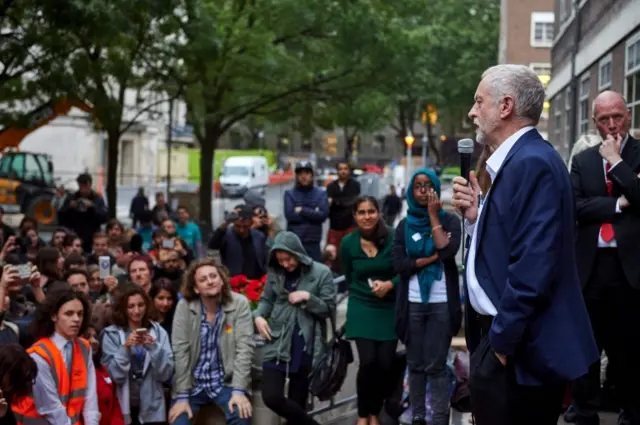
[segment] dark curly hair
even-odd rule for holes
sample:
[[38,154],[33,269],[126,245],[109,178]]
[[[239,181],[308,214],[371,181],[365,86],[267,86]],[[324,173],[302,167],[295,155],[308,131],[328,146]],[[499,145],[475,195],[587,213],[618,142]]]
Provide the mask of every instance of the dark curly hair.
[[223,282],[221,297],[222,304],[226,304],[230,302],[232,297],[231,293],[231,289],[228,269],[223,265],[212,258],[202,258],[192,262],[184,274],[181,289],[182,296],[188,301],[194,300],[199,298],[199,296],[195,291],[195,277],[196,271],[202,267],[207,266],[215,267]]
[[84,334],[91,321],[91,305],[87,297],[83,294],[75,291],[66,286],[62,286],[58,289],[52,289],[48,292],[44,302],[37,307],[32,325],[32,333],[36,340],[49,337],[55,332],[55,323],[51,320],[52,316],[56,315],[63,305],[71,301],[78,300],[83,305],[84,313],[81,325],[78,334],[80,336]]
[[37,375],[37,367],[36,363],[19,344],[13,343],[4,345],[0,345],[0,388],[6,401],[11,404],[12,399],[31,395],[33,384]]
[[150,324],[150,320],[154,317],[154,311],[151,299],[142,287],[134,284],[127,284],[116,298],[113,308],[112,323],[117,326],[125,329],[129,327],[129,320],[127,314],[127,309],[129,298],[136,295],[140,295],[144,301],[146,309],[141,323],[143,327],[149,328]]

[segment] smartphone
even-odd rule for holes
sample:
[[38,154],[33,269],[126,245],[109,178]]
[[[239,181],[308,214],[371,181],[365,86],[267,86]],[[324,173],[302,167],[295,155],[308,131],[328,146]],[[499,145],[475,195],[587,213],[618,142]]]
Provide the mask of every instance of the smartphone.
[[369,278],[368,281],[368,283],[371,289],[372,287],[373,289],[374,285],[372,279]]
[[20,279],[25,280],[25,279],[29,279],[31,275],[31,268],[30,264],[21,264],[16,266]]
[[145,328],[139,328],[134,331],[140,335],[145,334],[147,334],[148,330]]
[[111,266],[110,257],[108,256],[100,256],[99,259],[99,276],[101,279],[105,279],[107,277],[111,274]]
[[173,249],[175,246],[175,240],[172,239],[162,240],[162,248],[171,249]]

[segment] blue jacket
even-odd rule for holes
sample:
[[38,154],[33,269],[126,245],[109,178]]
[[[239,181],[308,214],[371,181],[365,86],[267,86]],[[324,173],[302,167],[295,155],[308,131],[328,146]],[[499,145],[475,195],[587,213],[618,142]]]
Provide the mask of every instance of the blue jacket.
[[[312,244],[319,243],[322,238],[322,229],[324,221],[327,219],[329,211],[328,199],[326,192],[316,187],[306,188],[295,187],[286,191],[284,195],[284,207],[285,217],[287,221],[287,230],[296,234],[303,244]],[[295,211],[296,207],[301,207],[300,213]]]
[[[475,270],[478,282],[497,310],[489,334],[490,345],[495,352],[507,355],[509,360],[514,362],[517,380],[520,384],[531,385],[571,381],[587,373],[588,367],[600,358],[585,305],[577,270],[574,240],[576,213],[572,187],[565,165],[553,147],[535,130],[530,130],[521,137],[508,153],[494,180],[486,199],[478,222],[477,237],[470,242],[476,244]],[[478,324],[472,315],[467,315],[468,338],[477,333]]]

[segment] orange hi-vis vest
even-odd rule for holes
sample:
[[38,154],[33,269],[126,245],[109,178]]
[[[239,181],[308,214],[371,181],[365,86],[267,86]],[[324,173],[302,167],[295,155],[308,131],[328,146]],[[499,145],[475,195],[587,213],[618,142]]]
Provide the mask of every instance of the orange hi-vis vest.
[[[73,342],[73,355],[70,371],[66,366],[61,352],[50,338],[42,338],[35,343],[26,351],[30,354],[35,353],[42,357],[50,366],[53,378],[57,385],[61,404],[64,406],[71,421],[71,425],[81,425],[83,421],[82,416],[87,387],[87,372],[90,353],[90,345],[88,341],[82,338],[76,338]],[[44,417],[38,413],[32,396],[25,396],[13,401],[11,407],[18,425],[51,425]]]

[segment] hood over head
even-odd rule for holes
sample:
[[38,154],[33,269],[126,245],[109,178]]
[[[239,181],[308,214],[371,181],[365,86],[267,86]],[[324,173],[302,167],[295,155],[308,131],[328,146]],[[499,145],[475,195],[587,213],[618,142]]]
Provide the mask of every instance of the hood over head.
[[298,236],[294,233],[290,231],[281,231],[276,236],[272,247],[269,254],[268,266],[276,270],[283,270],[275,256],[275,251],[284,251],[298,258],[299,263],[309,267],[313,264],[313,260],[307,254]]

